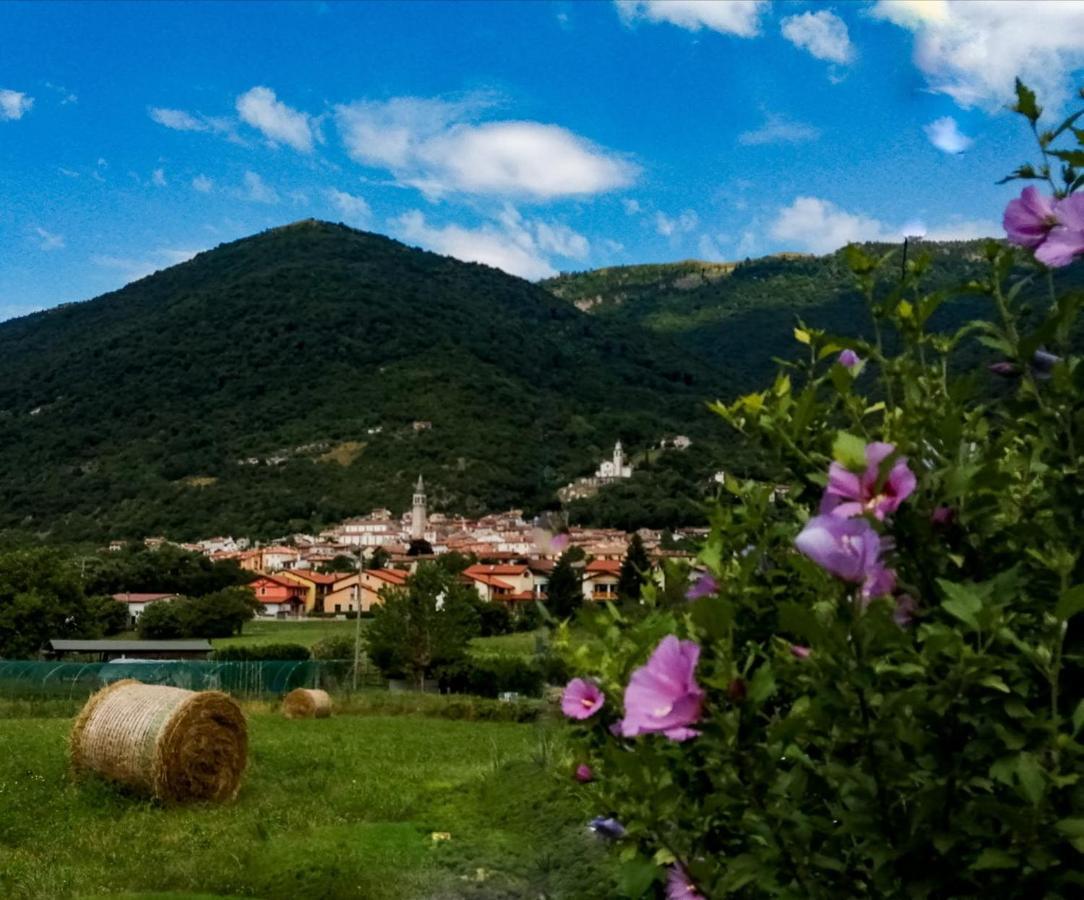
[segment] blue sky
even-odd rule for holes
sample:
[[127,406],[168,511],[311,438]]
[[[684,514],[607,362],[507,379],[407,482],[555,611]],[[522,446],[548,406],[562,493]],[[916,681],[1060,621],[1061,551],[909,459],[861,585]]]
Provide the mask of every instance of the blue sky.
[[1068,109],[1084,63],[1084,3],[880,2],[533,2],[489,3],[3,3],[0,13],[0,319],[96,295],[218,244],[306,216],[341,221],[461,258],[484,261],[529,278],[599,266],[689,258],[736,259],[784,250],[826,252],[849,241],[923,231],[934,237],[996,235],[1003,203],[1018,189],[993,182],[1034,153],[1017,119],[1003,111],[1017,73],[1035,85],[1051,108]]

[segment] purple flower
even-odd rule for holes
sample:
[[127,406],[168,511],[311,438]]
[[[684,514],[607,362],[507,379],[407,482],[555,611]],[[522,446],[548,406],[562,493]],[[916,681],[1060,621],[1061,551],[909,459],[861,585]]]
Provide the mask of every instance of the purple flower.
[[1055,223],[1041,243],[1035,249],[1035,258],[1049,267],[1062,267],[1071,263],[1075,257],[1084,254],[1084,194],[1074,194],[1055,202],[1053,214]]
[[792,644],[789,648],[791,654],[796,658],[802,660],[808,659],[811,656],[812,652],[811,648],[801,645],[796,645]]
[[896,583],[894,573],[885,567],[880,558],[885,544],[866,518],[843,519],[834,515],[819,515],[810,519],[794,542],[797,549],[826,571],[845,581],[862,585],[862,597],[869,598],[890,593]]
[[696,683],[694,675],[701,648],[693,641],[681,641],[671,634],[659,643],[646,665],[633,672],[624,696],[625,716],[621,723],[621,732],[624,737],[633,737],[648,733],[661,733],[671,740],[683,741],[698,735],[699,731],[687,727],[699,720],[704,693]]
[[934,509],[930,518],[933,525],[942,526],[950,524],[955,518],[956,513],[952,507],[941,505]]
[[603,817],[599,816],[591,820],[588,825],[588,829],[600,836],[613,840],[617,840],[625,835],[625,828],[615,819],[611,817]]
[[686,592],[685,597],[690,601],[714,594],[718,591],[718,584],[715,578],[709,573],[704,572],[700,576]]
[[866,446],[866,470],[861,474],[855,474],[838,463],[832,463],[829,469],[829,482],[822,501],[820,512],[848,518],[870,512],[879,520],[896,511],[904,500],[916,489],[916,477],[909,468],[905,457],[900,457],[895,461],[881,485],[881,464],[896,451],[895,446],[887,443],[873,442]]
[[1006,361],[999,361],[989,365],[988,370],[994,374],[1006,378],[1016,378],[1020,373],[1020,368],[1012,362]]
[[1051,197],[1044,197],[1033,185],[1024,189],[1020,197],[1009,202],[1006,207],[1003,218],[1003,225],[1010,242],[1022,247],[1035,248],[1044,242],[1057,223],[1055,216],[1056,201]]
[[1031,364],[1032,372],[1037,379],[1043,380],[1047,380],[1051,377],[1054,366],[1061,361],[1061,357],[1044,350],[1036,350],[1032,357]]
[[561,706],[564,714],[571,719],[583,720],[591,717],[601,708],[606,697],[595,684],[576,677],[568,683],[563,694]]
[[667,877],[666,894],[667,900],[704,900],[703,895],[699,893],[696,887],[680,864],[676,864],[670,867]]
[[892,618],[894,622],[902,628],[911,624],[918,609],[918,605],[914,598],[907,594],[902,594],[896,598],[896,603]]
[[848,369],[853,369],[861,363],[860,357],[852,350],[848,348],[843,350],[839,355],[837,362],[842,366]]
[[581,783],[587,783],[592,781],[594,777],[592,768],[585,764],[579,764],[576,769],[574,775],[575,780]]

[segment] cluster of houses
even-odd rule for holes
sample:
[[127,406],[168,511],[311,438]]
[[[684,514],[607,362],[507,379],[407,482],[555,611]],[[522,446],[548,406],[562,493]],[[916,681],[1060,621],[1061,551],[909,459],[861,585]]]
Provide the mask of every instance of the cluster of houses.
[[[549,577],[559,553],[547,546],[538,523],[527,522],[519,509],[472,519],[429,513],[424,480],[419,476],[410,511],[397,518],[387,509],[375,509],[367,516],[349,519],[316,535],[295,534],[266,546],[253,546],[243,539],[217,537],[181,546],[219,560],[232,560],[256,576],[250,585],[265,617],[296,618],[313,612],[344,616],[358,612],[366,613],[382,601],[381,590],[401,586],[420,560],[455,552],[478,560],[461,574],[483,600],[516,603],[545,598]],[[616,529],[572,528],[567,532],[567,546],[581,548],[585,561],[580,572],[585,600],[615,600],[621,561],[626,554],[630,535]],[[618,442],[613,459],[603,462],[595,476],[599,483],[630,477],[631,471]],[[149,603],[173,598],[167,594],[117,594],[116,599],[126,604],[133,624]],[[663,532],[646,528],[638,532],[648,553],[655,558],[682,553],[661,548]],[[352,562],[362,558],[362,571],[328,571],[342,566],[344,557]],[[675,537],[700,538],[707,529],[687,529]],[[165,539],[151,538],[145,542],[151,547]],[[379,552],[382,566],[370,565]]]

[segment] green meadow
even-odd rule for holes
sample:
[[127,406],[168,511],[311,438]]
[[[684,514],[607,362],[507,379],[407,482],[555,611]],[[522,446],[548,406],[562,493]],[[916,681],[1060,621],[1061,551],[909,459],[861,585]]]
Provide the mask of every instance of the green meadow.
[[0,898],[197,898],[201,897],[320,898],[492,900],[499,898],[604,898],[614,896],[612,857],[584,825],[595,813],[588,788],[575,785],[567,775],[571,766],[550,724],[446,720],[425,715],[425,705],[409,715],[369,715],[356,705],[328,720],[287,721],[268,703],[246,704],[250,733],[249,771],[237,801],[226,806],[196,805],[169,808],[126,794],[97,779],[72,780],[68,770],[65,746],[72,719],[25,706],[0,712],[0,769]]

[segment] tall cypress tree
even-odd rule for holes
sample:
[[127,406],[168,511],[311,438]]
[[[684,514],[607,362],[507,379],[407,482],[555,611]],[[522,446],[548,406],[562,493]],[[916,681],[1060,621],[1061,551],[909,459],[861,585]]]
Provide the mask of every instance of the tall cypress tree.
[[566,552],[558,561],[551,574],[548,584],[546,606],[553,615],[559,618],[567,618],[573,615],[583,602],[582,586],[579,574],[573,566],[570,554]]
[[639,534],[633,535],[622,563],[619,574],[618,591],[619,598],[624,601],[640,601],[643,580],[650,568],[650,561]]

